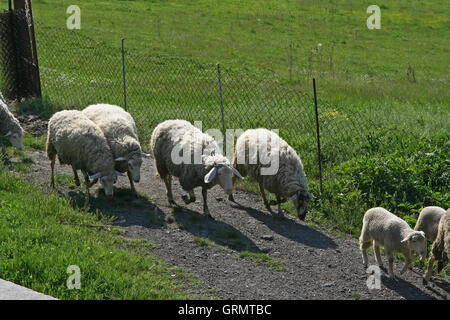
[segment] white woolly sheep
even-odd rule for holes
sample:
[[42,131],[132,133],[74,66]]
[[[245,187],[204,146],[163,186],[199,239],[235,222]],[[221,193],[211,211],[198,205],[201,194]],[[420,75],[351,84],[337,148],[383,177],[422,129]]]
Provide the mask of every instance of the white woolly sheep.
[[[419,231],[424,231],[427,240],[429,240],[432,242],[435,240],[437,235],[439,222],[441,218],[445,213],[445,209],[435,206],[429,206],[422,209],[417,220],[414,230]],[[426,256],[426,249],[421,259],[421,263],[424,263]]]
[[143,161],[141,157],[147,157],[148,155],[142,152],[137,133],[135,122],[131,115],[119,106],[107,104],[98,104],[94,105],[90,105],[81,112],[97,125],[103,132],[114,156],[116,170],[120,172],[127,172],[132,192],[136,194],[134,182],[140,182],[140,168]]
[[[0,98],[0,137],[7,137],[13,146],[20,150],[23,148],[22,135],[23,137],[23,130],[19,122],[9,110],[5,102]],[[4,148],[2,144],[2,150],[4,154]]]
[[227,194],[232,194],[232,175],[233,173],[241,177],[238,171],[230,166],[229,160],[223,156],[217,143],[210,135],[204,133],[189,122],[184,120],[168,120],[161,123],[154,129],[151,139],[151,149],[155,159],[155,164],[158,173],[166,185],[168,201],[171,205],[175,204],[172,193],[171,186],[171,176],[178,177],[182,188],[189,193],[189,198],[183,194],[183,201],[187,204],[195,201],[194,187],[202,187],[203,204],[204,214],[212,219],[207,204],[207,190],[218,184],[224,189]]
[[[247,130],[237,139],[233,162],[233,167],[237,169],[244,177],[248,175],[258,182],[260,191],[266,208],[272,213],[270,206],[272,204],[278,204],[278,213],[282,214],[280,204],[288,199],[293,201],[295,207],[299,218],[304,221],[307,211],[307,207],[312,195],[308,191],[308,185],[302,162],[293,148],[275,133],[266,129],[260,128]],[[276,195],[277,201],[269,203],[266,198],[264,189]],[[229,200],[233,200],[231,196]]]
[[46,149],[48,157],[51,162],[51,185],[54,189],[54,166],[57,155],[60,163],[71,165],[74,171],[81,170],[84,176],[86,185],[86,203],[89,199],[89,179],[100,179],[102,185],[107,196],[113,196],[113,185],[116,181],[117,175],[114,169],[114,161],[112,153],[104,135],[98,126],[79,111],[73,110],[65,110],[54,114],[49,121],[48,126],[47,144]]
[[438,228],[438,233],[436,238],[432,245],[430,257],[428,262],[428,266],[422,282],[426,285],[432,276],[433,270],[434,261],[437,260],[438,261],[437,270],[438,274],[448,262],[450,258],[450,207],[442,217],[439,223]]
[[402,274],[407,271],[412,261],[414,252],[416,252],[420,255],[424,253],[425,233],[422,231],[415,231],[409,226],[407,222],[381,207],[377,207],[368,210],[364,215],[363,220],[363,225],[359,241],[363,259],[363,263],[366,268],[368,264],[367,249],[373,244],[376,260],[379,266],[383,268],[380,252],[380,246],[383,246],[389,262],[389,277],[394,278],[393,266],[394,252],[401,252],[406,258],[405,264],[400,274]]

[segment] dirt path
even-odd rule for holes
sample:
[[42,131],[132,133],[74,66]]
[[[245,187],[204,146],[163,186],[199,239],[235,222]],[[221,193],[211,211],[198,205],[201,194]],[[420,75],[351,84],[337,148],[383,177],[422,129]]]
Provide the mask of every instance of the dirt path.
[[[390,280],[383,271],[381,289],[369,290],[366,284],[367,279],[357,242],[353,239],[345,239],[330,235],[293,217],[282,219],[272,217],[265,209],[259,196],[240,191],[235,194],[236,204],[228,201],[223,191],[217,186],[209,191],[209,208],[216,221],[212,221],[202,216],[201,192],[197,190],[197,201],[187,206],[181,200],[182,191],[176,180],[174,188],[175,201],[183,207],[175,210],[168,207],[164,183],[156,178],[153,158],[144,161],[141,171],[141,182],[136,185],[139,194],[147,195],[136,200],[130,199],[128,177],[121,177],[117,185],[117,197],[112,201],[104,201],[101,195],[91,201],[92,205],[106,213],[116,215],[128,238],[145,238],[157,246],[151,252],[174,265],[189,270],[199,282],[196,288],[186,288],[196,293],[227,299],[434,299],[450,299],[450,283],[437,277],[433,284],[424,288],[422,284],[422,270],[415,268],[396,280]],[[34,162],[32,175],[40,181],[43,187],[47,188],[49,177],[49,163],[43,152],[31,152],[30,156]],[[244,250],[268,254],[274,263],[280,263],[282,269],[240,258],[238,254]],[[77,197],[82,190],[60,186],[59,191],[71,197]],[[69,167],[57,166],[57,172],[71,174]],[[398,262],[394,270],[398,274],[402,262]],[[369,263],[375,263],[372,253]]]

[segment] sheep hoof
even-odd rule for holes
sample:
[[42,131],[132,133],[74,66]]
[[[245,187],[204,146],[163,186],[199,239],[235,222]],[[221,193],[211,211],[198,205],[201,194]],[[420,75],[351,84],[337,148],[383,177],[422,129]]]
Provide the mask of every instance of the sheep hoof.
[[428,281],[424,278],[423,279],[423,284],[424,286],[428,285]]
[[234,198],[232,194],[230,194],[228,198],[229,201],[235,202]]
[[176,204],[174,200],[170,199],[169,198],[168,202],[170,206],[176,206]]
[[195,200],[195,196],[194,198],[188,198],[188,196],[187,195],[183,195],[182,197],[182,201],[183,200],[185,204],[189,204],[193,202],[195,202],[196,198]]

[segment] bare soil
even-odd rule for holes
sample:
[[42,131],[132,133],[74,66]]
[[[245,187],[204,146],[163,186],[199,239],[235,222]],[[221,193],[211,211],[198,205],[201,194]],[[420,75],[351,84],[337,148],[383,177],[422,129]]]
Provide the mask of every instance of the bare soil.
[[[435,276],[434,282],[427,286],[422,285],[423,271],[416,267],[394,280],[388,278],[386,272],[382,270],[381,289],[368,289],[366,282],[369,276],[363,266],[357,239],[329,234],[325,231],[291,216],[284,218],[273,217],[264,207],[261,198],[257,195],[241,191],[235,193],[236,203],[230,202],[219,186],[212,188],[208,193],[209,208],[215,221],[204,217],[202,213],[202,201],[200,189],[196,191],[197,202],[185,206],[181,198],[184,193],[175,178],[173,188],[175,200],[180,206],[174,209],[168,206],[164,183],[155,176],[156,172],[152,157],[144,160],[141,170],[141,182],[135,185],[140,196],[136,199],[130,195],[128,177],[119,177],[114,199],[107,201],[99,189],[95,195],[96,186],[92,188],[91,208],[117,217],[115,224],[123,228],[126,237],[147,239],[156,246],[149,251],[172,264],[186,269],[198,282],[186,282],[186,289],[195,294],[224,299],[450,299],[450,282]],[[32,176],[44,189],[49,190],[50,166],[44,152],[36,151],[29,154],[33,161]],[[282,266],[281,271],[273,266],[238,257],[242,251],[267,254],[275,262]],[[71,187],[59,183],[58,193],[76,199],[83,199],[83,188]],[[70,167],[57,166],[57,172],[71,175]],[[403,261],[396,261],[394,272],[398,275]],[[372,253],[369,262],[376,264]]]

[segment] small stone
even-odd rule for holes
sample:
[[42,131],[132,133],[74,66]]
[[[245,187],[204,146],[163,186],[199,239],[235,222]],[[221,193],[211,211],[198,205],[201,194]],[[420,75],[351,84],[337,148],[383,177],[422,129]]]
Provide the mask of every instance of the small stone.
[[335,285],[335,282],[328,282],[322,285],[324,287],[331,287]]
[[261,239],[268,240],[268,241],[272,241],[274,239],[273,235],[265,235],[261,236]]

